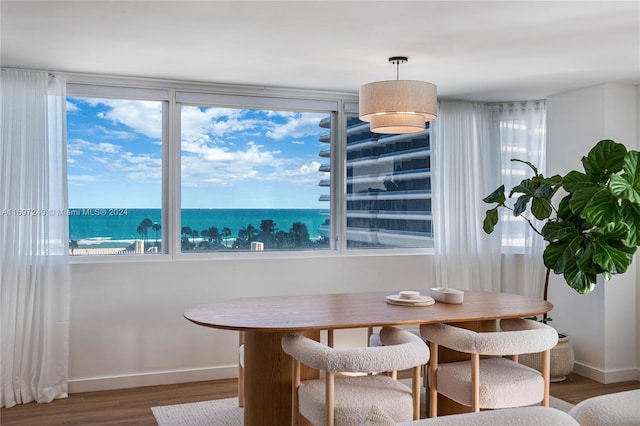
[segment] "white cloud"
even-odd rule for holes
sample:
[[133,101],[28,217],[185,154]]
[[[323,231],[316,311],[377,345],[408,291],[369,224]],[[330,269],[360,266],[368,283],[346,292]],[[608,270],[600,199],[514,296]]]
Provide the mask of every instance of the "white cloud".
[[[186,187],[227,186],[240,181],[266,181],[301,184],[315,184],[322,178],[318,162],[292,158],[282,158],[280,149],[268,148],[263,144],[247,138],[258,138],[266,136],[271,139],[279,140],[303,137],[319,133],[318,122],[327,114],[302,114],[294,112],[266,112],[262,116],[270,119],[258,119],[248,110],[183,106],[181,110],[181,153],[182,184]],[[145,153],[136,154],[124,149],[122,145],[106,142],[91,142],[81,138],[69,142],[69,157],[78,156],[88,152],[94,153],[93,164],[102,166],[107,172],[105,176],[119,176],[135,182],[158,182],[161,178],[162,160]],[[160,137],[161,109],[159,103],[106,99],[89,101],[109,106],[108,110],[99,114],[101,118],[125,124],[135,131],[151,137]],[[98,126],[96,129],[114,139],[131,138],[131,133]],[[274,118],[286,118],[285,124],[276,124]],[[297,139],[290,143],[303,146],[305,141]]]
[[276,140],[280,140],[286,138],[295,138],[318,134],[319,130],[319,125],[320,120],[326,117],[326,114],[306,114],[302,115],[296,114],[296,115],[287,117],[288,119],[286,123],[282,124],[272,124],[272,128],[265,133],[265,135]]
[[109,120],[113,122],[122,123],[137,132],[151,138],[161,139],[162,135],[162,102],[157,101],[124,100],[120,99],[86,99],[87,103],[94,105],[103,104],[111,109],[99,113],[98,117]]
[[72,185],[82,185],[82,184],[94,182],[97,178],[93,175],[70,175],[66,178],[68,179],[68,183]]
[[[137,154],[127,151],[123,151],[122,146],[105,142],[96,143],[81,139],[74,139],[68,143],[68,163],[83,171],[90,170],[95,173],[91,181],[117,181],[123,177],[130,182],[147,182],[158,183],[161,179],[162,160],[145,153]],[[89,161],[78,162],[72,158],[91,152],[93,154]],[[74,175],[74,170],[70,168],[69,179],[76,181],[83,180],[87,175]]]
[[78,107],[73,103],[69,101],[66,101],[66,111],[69,112],[74,112],[78,110]]
[[137,136],[134,132],[120,131],[109,129],[103,126],[95,126],[95,130],[99,133],[103,134],[112,138],[118,139],[129,140],[137,138]]
[[114,154],[120,151],[122,147],[118,145],[106,142],[101,142],[97,143],[88,141],[83,139],[73,139],[68,142],[68,155],[72,156],[77,155],[82,155],[87,151],[96,152],[100,152],[108,154]]
[[[318,162],[282,156],[284,147],[280,141],[295,145],[304,145],[305,141],[300,138],[319,134],[318,122],[327,114],[303,114],[296,112],[261,111],[258,115],[249,110],[214,108],[182,107],[181,120],[182,141],[181,145],[182,185],[189,187],[203,187],[226,186],[242,181],[269,181],[273,182],[315,185],[324,175],[318,172],[320,166]],[[238,149],[240,140],[249,140]],[[286,119],[286,123],[278,124],[282,118]],[[269,139],[279,141],[270,145]]]
[[182,166],[182,184],[186,186],[202,186],[227,185],[235,181],[255,179],[262,175],[257,168],[270,168],[279,163],[278,157],[279,151],[265,151],[264,146],[251,142],[247,143],[244,149],[232,150],[226,147],[212,146],[197,142],[187,142],[183,141],[182,148],[183,153],[181,158]]

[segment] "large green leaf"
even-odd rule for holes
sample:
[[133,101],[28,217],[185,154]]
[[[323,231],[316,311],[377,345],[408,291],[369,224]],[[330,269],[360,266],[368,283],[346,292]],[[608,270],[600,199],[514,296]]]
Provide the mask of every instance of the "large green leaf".
[[556,190],[561,187],[561,185],[563,182],[563,177],[559,175],[555,175],[550,177],[545,177],[541,175],[537,177],[540,183],[541,184],[545,184],[556,187]]
[[566,282],[580,294],[586,294],[591,292],[595,288],[596,280],[596,275],[584,272],[579,266],[576,261],[573,261],[568,264],[563,274]]
[[563,273],[567,263],[576,262],[576,257],[581,249],[581,243],[582,239],[579,235],[574,237],[555,241],[548,244],[543,253],[543,258],[545,266],[553,270],[557,274]]
[[573,239],[579,235],[573,223],[569,222],[561,221],[549,221],[543,226],[542,231],[543,238],[547,241],[552,242],[559,240]]
[[569,201],[569,206],[572,213],[577,216],[584,218],[584,211],[585,207],[589,204],[597,192],[600,188],[597,186],[590,186],[578,190],[573,193]]
[[596,275],[605,272],[605,270],[592,260],[592,255],[593,257],[595,243],[588,241],[583,241],[583,246],[582,250],[577,253],[576,259],[576,263],[583,272],[587,274]]
[[604,226],[610,223],[616,223],[622,220],[622,216],[618,199],[605,188],[600,188],[593,196],[589,203],[584,208],[582,217],[595,226]]
[[591,177],[581,172],[574,170],[565,175],[562,181],[563,186],[566,191],[571,192],[575,192],[581,189],[591,187],[595,187],[597,184],[593,181]]
[[558,206],[557,212],[558,218],[564,221],[574,221],[578,216],[573,213],[570,208],[570,201],[572,198],[572,194],[569,194],[562,198]]
[[514,216],[519,216],[526,211],[528,203],[531,199],[531,195],[525,194],[518,197],[518,198],[514,204],[514,208],[513,212]]
[[632,261],[633,257],[633,253],[629,254],[627,250],[631,250],[635,251],[635,248],[621,247],[618,248],[608,244],[596,244],[594,253],[592,257],[593,261],[601,267],[602,269],[610,274],[619,274],[625,272]]
[[572,212],[595,226],[603,226],[610,222],[618,221],[622,218],[618,201],[606,187],[597,186],[584,188],[577,191],[572,195],[569,205]]
[[609,274],[617,274],[625,272],[632,261],[636,246],[628,247],[623,242],[628,239],[630,228],[626,223],[619,222],[617,223],[610,223],[603,227],[595,229],[586,235],[588,239],[592,242],[591,248],[592,252],[592,262],[598,265],[603,270],[597,272],[605,272]]
[[499,218],[498,214],[497,207],[486,211],[486,215],[483,224],[483,229],[485,233],[490,234],[492,233],[497,223]]
[[587,174],[593,176],[598,182],[606,178],[612,173],[616,173],[623,169],[623,160],[627,152],[626,148],[623,144],[617,143],[611,140],[600,140],[583,159],[583,165]]
[[536,189],[533,183],[532,179],[523,179],[519,184],[512,188],[509,197],[513,196],[513,194],[520,193],[528,195],[532,197],[534,194]]
[[546,198],[542,198],[534,197],[531,204],[531,211],[534,217],[539,220],[543,220],[549,218],[552,213],[551,200]]
[[630,201],[633,203],[640,205],[640,154],[636,151],[630,151],[625,156],[624,161],[623,174],[621,175],[612,174],[610,178],[610,189],[613,194]]
[[640,245],[640,206],[623,199],[621,207],[622,220],[629,226],[629,234],[627,240],[625,240],[625,244],[631,247]]
[[502,185],[500,187],[495,190],[489,195],[482,200],[486,203],[496,203],[500,205],[503,205],[506,200],[505,195],[505,187],[506,186]]
[[602,227],[596,229],[586,234],[587,238],[593,241],[599,242],[610,241],[622,241],[627,239],[630,229],[629,225],[625,223],[620,221],[621,222],[613,222],[609,223]]
[[535,191],[532,199],[531,210],[532,214],[539,220],[548,219],[552,213],[552,198],[559,187],[554,187],[546,183],[542,183]]

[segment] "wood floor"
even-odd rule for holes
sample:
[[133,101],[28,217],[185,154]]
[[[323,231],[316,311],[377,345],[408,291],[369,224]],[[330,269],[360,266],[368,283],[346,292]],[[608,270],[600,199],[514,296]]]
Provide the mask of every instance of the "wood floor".
[[[237,379],[215,381],[179,384],[119,390],[71,394],[68,398],[57,400],[49,404],[39,404],[33,403],[0,410],[0,426],[35,426],[122,425],[132,426],[141,425],[157,425],[149,408],[156,406],[169,405],[237,396]],[[571,374],[565,382],[551,384],[551,394],[556,397],[575,404],[590,397],[616,392],[640,388],[640,381],[632,381],[605,385],[577,375]]]

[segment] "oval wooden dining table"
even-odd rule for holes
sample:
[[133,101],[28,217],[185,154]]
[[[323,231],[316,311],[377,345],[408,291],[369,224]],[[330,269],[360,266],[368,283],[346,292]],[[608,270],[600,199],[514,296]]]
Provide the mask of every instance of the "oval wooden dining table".
[[279,426],[292,424],[292,377],[291,358],[281,350],[281,339],[288,332],[299,331],[318,339],[320,330],[330,330],[373,327],[388,325],[413,325],[427,323],[459,323],[523,317],[543,314],[551,310],[553,305],[546,301],[514,294],[472,291],[465,291],[463,304],[450,304],[438,303],[428,306],[400,306],[387,303],[386,296],[397,292],[391,291],[376,292],[253,297],[216,300],[186,309],[184,317],[197,325],[245,332],[245,392],[244,425]]

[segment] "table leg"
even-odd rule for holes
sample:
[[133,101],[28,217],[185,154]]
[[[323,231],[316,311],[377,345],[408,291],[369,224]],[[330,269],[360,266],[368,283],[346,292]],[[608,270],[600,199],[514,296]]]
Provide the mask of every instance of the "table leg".
[[[282,351],[281,344],[282,337],[287,333],[252,331],[245,331],[245,387],[244,426],[281,426],[293,424],[292,419],[292,391],[293,375],[292,358]],[[308,337],[319,339],[319,332],[311,332],[311,334],[305,333]],[[314,373],[306,370],[303,374],[303,378],[310,378]]]

